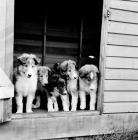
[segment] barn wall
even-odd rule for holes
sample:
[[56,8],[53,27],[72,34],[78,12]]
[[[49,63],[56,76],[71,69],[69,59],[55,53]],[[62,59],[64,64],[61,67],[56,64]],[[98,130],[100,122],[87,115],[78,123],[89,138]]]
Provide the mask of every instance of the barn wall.
[[138,103],[138,17],[138,1],[131,1],[113,0],[109,1],[109,8],[110,14],[108,23],[107,36],[107,44],[105,48],[106,57],[105,66],[105,75],[104,90],[103,111],[105,113],[127,112],[138,112],[138,107],[137,109]]

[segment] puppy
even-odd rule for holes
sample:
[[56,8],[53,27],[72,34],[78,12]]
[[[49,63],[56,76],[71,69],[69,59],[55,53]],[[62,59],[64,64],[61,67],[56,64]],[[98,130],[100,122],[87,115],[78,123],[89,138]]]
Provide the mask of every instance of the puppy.
[[98,68],[94,65],[86,65],[82,67],[79,70],[79,89],[80,103],[80,107],[81,109],[85,109],[86,107],[86,94],[89,94],[90,96],[90,110],[95,110],[96,97],[97,87],[97,79],[98,81],[97,73],[99,73]]
[[66,83],[64,79],[62,78],[60,74],[54,73],[53,73],[50,78],[50,80],[48,86],[48,93],[49,91],[48,98],[48,109],[49,113],[51,111],[59,111],[58,103],[57,102],[57,98],[60,97],[62,101],[63,109],[65,111],[69,111],[69,101],[67,92],[66,87]]
[[35,94],[37,87],[37,77],[38,79],[37,72],[37,67],[40,62],[40,59],[34,55],[32,54],[28,54],[24,53],[19,57],[17,59],[18,62],[16,70],[15,69],[14,74],[13,76],[15,80],[15,96],[17,108],[17,112],[15,113],[22,113],[23,111],[23,97],[27,97],[26,110],[27,113],[32,112],[32,103],[35,96]]
[[67,82],[67,91],[71,96],[71,111],[76,111],[77,107],[78,99],[78,73],[76,69],[76,65],[75,61],[69,60],[65,61],[60,64],[60,70],[62,75],[65,76],[66,76]]
[[42,98],[46,97],[47,95],[47,91],[48,93],[46,86],[47,86],[49,82],[49,78],[51,73],[51,69],[49,67],[45,66],[38,66],[38,76],[37,89],[35,97],[36,103],[32,105],[32,108],[39,108],[40,107],[41,99]]

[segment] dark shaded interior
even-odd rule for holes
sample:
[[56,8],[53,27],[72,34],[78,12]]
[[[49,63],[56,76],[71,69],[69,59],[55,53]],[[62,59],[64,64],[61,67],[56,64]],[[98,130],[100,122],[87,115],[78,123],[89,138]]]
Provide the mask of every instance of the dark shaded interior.
[[[15,0],[15,26],[14,57],[14,61],[16,64],[16,57],[20,55],[24,52],[29,53],[33,53],[37,55],[41,58],[43,57],[44,43],[44,29],[46,26],[46,33],[45,31],[46,37],[45,36],[46,44],[45,51],[46,49],[45,56],[46,54],[45,60],[45,64],[52,67],[54,63],[63,61],[69,59],[75,60],[77,64],[80,62],[81,66],[85,64],[92,63],[96,63],[97,66],[99,66],[100,39],[101,35],[102,8],[102,0],[90,1],[92,0],[84,1],[75,0],[77,1],[70,0],[70,1],[57,0],[59,1],[53,0],[47,0],[49,1],[43,0],[40,1],[36,0]],[[98,59],[96,61],[89,58],[89,54],[94,56]],[[46,18],[46,25],[44,23]],[[82,37],[82,42],[81,40]]]
[[[28,53],[35,54],[45,62],[44,64],[52,68],[55,63],[59,62],[59,63],[69,59],[76,61],[77,65],[80,67],[86,64],[94,64],[99,67],[100,42],[101,35],[102,13],[103,0],[96,0],[95,1],[89,0],[85,1],[75,0],[63,1],[65,0],[15,0],[15,14],[14,51],[14,68],[16,65],[16,58],[23,53]],[[97,59],[92,59],[87,56],[95,56]],[[43,56],[45,53],[45,57]]]

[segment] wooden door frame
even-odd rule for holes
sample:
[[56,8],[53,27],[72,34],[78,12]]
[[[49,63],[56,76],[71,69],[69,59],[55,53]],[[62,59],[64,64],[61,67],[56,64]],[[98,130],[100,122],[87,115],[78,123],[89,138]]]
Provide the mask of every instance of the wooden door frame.
[[97,100],[98,98],[97,104],[97,108],[100,112],[101,115],[103,112],[103,101],[104,87],[105,71],[105,56],[106,58],[105,49],[107,37],[107,33],[108,15],[107,17],[108,13],[107,13],[109,9],[109,0],[103,0],[103,5],[102,20],[101,36],[100,51],[100,56],[99,61],[100,59],[99,68],[99,74],[100,72],[99,80],[98,95]]

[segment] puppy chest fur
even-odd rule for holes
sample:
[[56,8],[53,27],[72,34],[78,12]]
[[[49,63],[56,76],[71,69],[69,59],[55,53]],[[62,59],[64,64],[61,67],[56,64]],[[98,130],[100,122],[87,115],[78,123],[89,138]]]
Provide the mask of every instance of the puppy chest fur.
[[19,82],[16,82],[15,87],[17,94],[20,95],[20,94],[24,96],[24,97],[28,95],[29,94],[35,94],[35,93],[37,86],[37,75],[35,75],[33,76],[29,78],[28,78],[25,76],[17,76],[17,81]]

